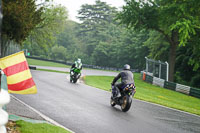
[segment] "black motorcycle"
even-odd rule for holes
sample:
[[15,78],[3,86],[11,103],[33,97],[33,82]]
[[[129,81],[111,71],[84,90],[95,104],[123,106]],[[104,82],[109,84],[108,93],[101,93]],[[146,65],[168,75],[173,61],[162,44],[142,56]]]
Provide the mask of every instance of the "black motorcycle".
[[81,70],[77,68],[75,68],[74,71],[70,71],[70,82],[76,83],[79,78],[80,78],[81,74]]
[[120,94],[121,92],[121,96],[119,97],[113,98],[111,95],[111,98],[110,103],[113,108],[115,105],[120,105],[123,112],[126,112],[130,109],[132,101],[132,95],[133,97],[136,91],[136,86],[135,88],[134,84],[129,84],[127,85],[121,89]]

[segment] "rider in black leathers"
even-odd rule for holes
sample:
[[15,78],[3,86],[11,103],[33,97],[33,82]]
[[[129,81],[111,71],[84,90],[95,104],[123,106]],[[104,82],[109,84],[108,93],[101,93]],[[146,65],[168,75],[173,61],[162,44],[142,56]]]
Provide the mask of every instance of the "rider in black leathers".
[[[116,76],[111,84],[112,86],[112,94],[113,98],[118,97],[120,90],[128,84],[132,84],[136,85],[134,83],[134,78],[133,74],[130,70],[130,65],[126,64],[124,66],[124,70],[122,71]],[[121,83],[116,83],[117,80],[120,79],[121,77]]]

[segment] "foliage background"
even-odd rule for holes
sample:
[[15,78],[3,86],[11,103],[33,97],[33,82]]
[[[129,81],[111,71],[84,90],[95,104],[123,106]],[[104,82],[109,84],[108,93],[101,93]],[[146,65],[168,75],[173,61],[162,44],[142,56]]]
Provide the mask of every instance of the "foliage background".
[[[66,8],[60,5],[51,5],[48,0],[43,0],[43,3],[37,5],[35,0],[25,0],[22,2],[18,0],[3,0],[3,7],[4,17],[3,22],[1,50],[2,55],[5,53],[6,49],[10,49],[10,45],[16,45],[24,49],[28,49],[31,55],[42,58],[58,60],[74,62],[77,58],[81,58],[83,63],[93,65],[122,68],[125,63],[130,64],[133,69],[145,70],[145,56],[156,60],[167,61],[172,61],[170,56],[172,51],[175,51],[174,66],[174,81],[183,84],[189,85],[200,88],[200,50],[199,29],[200,19],[199,8],[200,2],[196,0],[184,1],[186,0],[174,1],[167,0],[143,1],[127,0],[122,12],[104,2],[97,0],[95,4],[92,5],[86,4],[82,6],[77,17],[80,19],[80,23],[75,22],[68,19],[68,13]],[[173,47],[167,36],[177,40],[173,43],[177,46]],[[128,13],[129,18],[126,18],[126,13]],[[132,9],[130,5],[137,8]]]

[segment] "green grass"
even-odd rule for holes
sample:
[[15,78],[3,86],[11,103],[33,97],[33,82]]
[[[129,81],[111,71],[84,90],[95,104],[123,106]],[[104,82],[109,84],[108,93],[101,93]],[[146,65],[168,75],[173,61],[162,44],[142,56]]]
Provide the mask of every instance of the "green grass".
[[[181,110],[195,114],[200,115],[200,99],[190,96],[177,92],[152,85],[141,80],[140,78],[140,74],[138,73],[134,73],[135,79],[136,89],[136,93],[134,97],[137,99],[141,99],[142,100],[151,102],[163,105],[169,107]],[[111,88],[111,83],[114,77],[110,76],[87,76],[83,78],[86,84],[94,87],[109,91]]]
[[18,126],[21,133],[70,133],[70,132],[62,128],[52,125],[45,123],[31,123],[20,120],[21,121],[16,121],[16,125]]
[[33,59],[27,58],[28,64],[31,65],[45,66],[59,67],[70,67],[70,66],[59,63],[49,62],[51,61],[45,61]]
[[[134,75],[135,77],[135,81],[137,89],[137,91],[135,95],[135,98],[151,102],[159,104],[188,112],[200,115],[200,99],[194,97],[188,96],[184,94],[155,86],[147,83],[141,80],[140,79],[140,75],[139,73],[135,73]],[[85,78],[84,76],[85,83],[91,86],[99,88],[105,90],[110,90],[110,85],[114,77],[110,76],[86,76]],[[47,66],[60,67],[70,67],[68,66],[63,64],[45,61],[38,60],[32,59],[27,59],[30,66],[31,65]],[[58,71],[54,70],[42,69],[37,69],[37,70],[54,72],[67,73],[67,72]]]
[[37,70],[42,71],[55,72],[60,73],[64,73],[69,74],[69,72],[60,71],[56,70],[44,69],[37,68]]

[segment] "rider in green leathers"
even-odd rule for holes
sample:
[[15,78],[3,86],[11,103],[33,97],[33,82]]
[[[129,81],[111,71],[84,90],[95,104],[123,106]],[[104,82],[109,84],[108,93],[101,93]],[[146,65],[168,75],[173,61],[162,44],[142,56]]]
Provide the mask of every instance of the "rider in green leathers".
[[76,62],[75,60],[75,62],[72,66],[70,70],[70,73],[73,75],[75,69],[79,69],[82,70],[82,66],[81,59],[79,57]]
[[80,69],[81,70],[82,70],[82,66],[81,59],[79,57],[76,62],[75,60],[75,62],[72,66],[70,70],[72,71],[76,68]]

